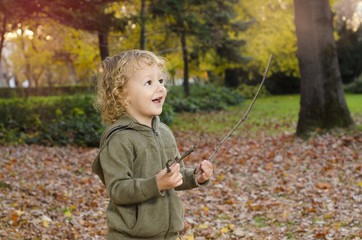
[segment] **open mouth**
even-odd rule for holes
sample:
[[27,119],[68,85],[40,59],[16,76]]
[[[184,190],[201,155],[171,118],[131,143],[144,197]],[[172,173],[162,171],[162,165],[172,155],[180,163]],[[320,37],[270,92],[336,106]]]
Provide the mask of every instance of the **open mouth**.
[[162,97],[163,99],[162,95],[161,97],[156,98],[152,100],[153,103],[157,103],[158,104],[162,102]]

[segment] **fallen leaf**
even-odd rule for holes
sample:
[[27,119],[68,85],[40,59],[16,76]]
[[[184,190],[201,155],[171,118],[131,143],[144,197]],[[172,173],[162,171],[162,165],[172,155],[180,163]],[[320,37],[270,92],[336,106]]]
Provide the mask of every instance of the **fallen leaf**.
[[221,228],[220,232],[222,233],[226,233],[230,231],[229,229],[230,228],[225,227]]
[[197,227],[203,229],[207,229],[208,228],[207,224],[203,223],[204,224],[201,224]]

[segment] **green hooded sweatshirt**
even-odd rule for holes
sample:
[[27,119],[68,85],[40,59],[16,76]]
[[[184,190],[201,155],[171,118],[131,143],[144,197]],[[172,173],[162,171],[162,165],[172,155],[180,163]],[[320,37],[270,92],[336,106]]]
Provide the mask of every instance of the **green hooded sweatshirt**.
[[[159,117],[154,117],[151,128],[138,122],[128,114],[123,114],[121,118],[105,130],[101,139],[100,149],[92,167],[92,171],[97,174],[106,187],[110,200],[107,210],[107,224],[109,228],[108,240],[149,239],[159,240],[164,239],[177,240],[178,232],[184,229],[183,203],[174,190],[185,190],[194,188],[198,186],[195,178],[194,169],[187,169],[181,161],[180,166],[180,171],[183,176],[183,184],[175,189],[160,192],[156,182],[156,175],[166,167],[167,160],[180,157],[173,134],[167,126],[159,121]],[[122,130],[112,131],[118,126],[123,126]]]

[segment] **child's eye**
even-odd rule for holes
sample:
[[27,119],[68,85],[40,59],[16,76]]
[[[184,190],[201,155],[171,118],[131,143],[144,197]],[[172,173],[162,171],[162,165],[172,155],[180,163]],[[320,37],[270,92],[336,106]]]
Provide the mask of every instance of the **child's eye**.
[[160,78],[159,83],[163,85],[164,84],[164,80],[162,78],[161,80]]
[[147,86],[152,85],[152,81],[150,80],[146,82],[145,85]]

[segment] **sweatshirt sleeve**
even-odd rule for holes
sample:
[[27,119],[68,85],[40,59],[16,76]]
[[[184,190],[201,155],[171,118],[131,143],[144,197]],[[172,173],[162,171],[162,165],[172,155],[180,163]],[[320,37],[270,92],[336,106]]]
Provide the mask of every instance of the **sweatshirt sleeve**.
[[113,137],[108,141],[100,154],[100,162],[104,177],[106,188],[112,202],[116,204],[133,204],[145,201],[151,198],[164,196],[164,194],[159,191],[156,180],[156,175],[149,178],[133,178],[132,168],[134,153],[131,144],[119,137],[115,133]]
[[180,173],[182,174],[183,178],[183,184],[176,188],[174,189],[177,190],[187,190],[198,187],[199,186],[196,181],[194,171],[194,169],[190,168],[185,168],[183,161],[181,161],[180,164]]

